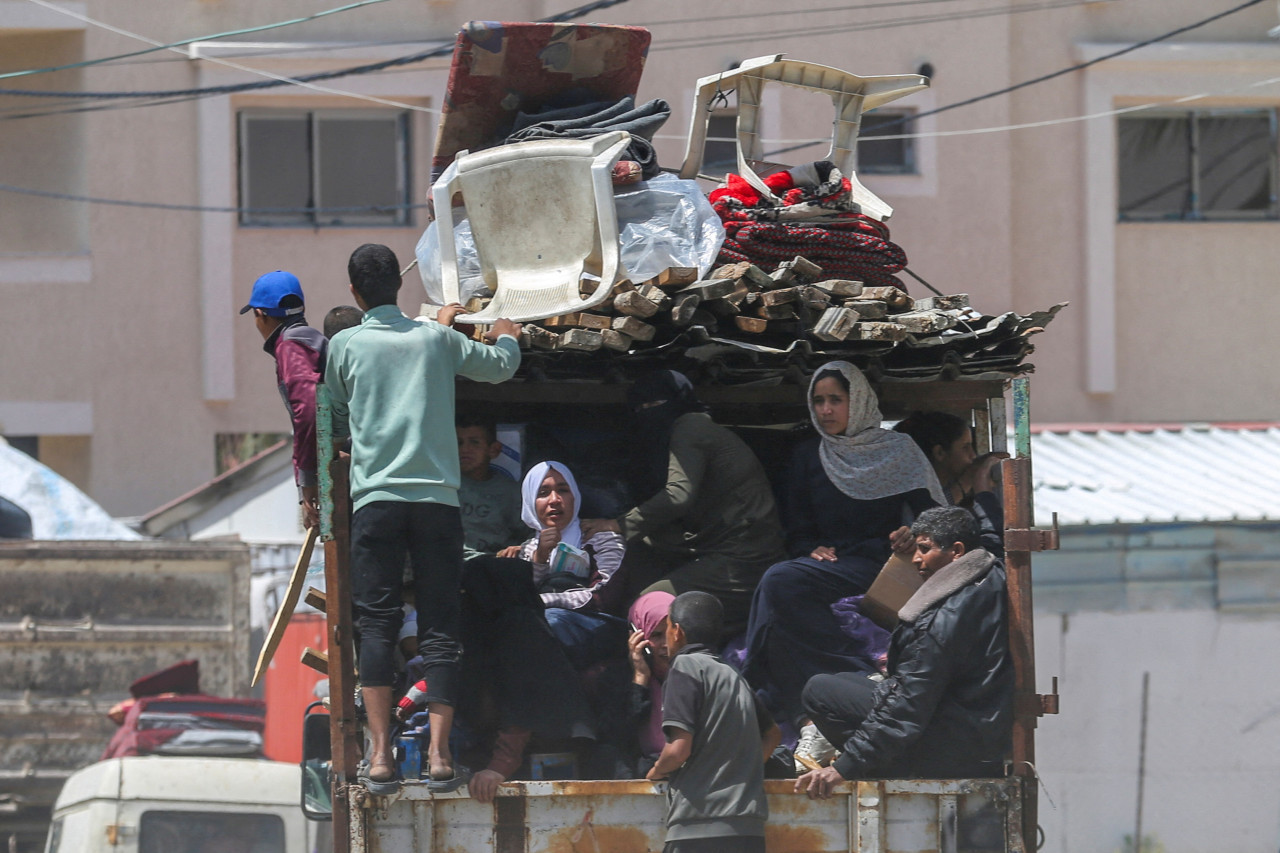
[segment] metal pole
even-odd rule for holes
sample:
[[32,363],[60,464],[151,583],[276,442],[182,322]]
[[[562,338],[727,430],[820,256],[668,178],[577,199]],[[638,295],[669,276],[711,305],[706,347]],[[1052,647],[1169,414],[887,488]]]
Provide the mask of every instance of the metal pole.
[[330,696],[331,775],[333,814],[334,853],[348,853],[350,842],[350,791],[357,774],[355,763],[360,750],[354,704],[354,653],[353,649],[349,560],[350,554],[350,512],[349,457],[336,454],[332,431],[332,417],[327,389],[322,385],[317,387],[317,440],[320,489],[321,536],[325,546],[326,608],[328,643],[328,669]]
[[[1035,689],[1031,551],[1006,547],[1009,641],[1015,677],[1012,753],[1014,774],[1023,777],[1022,829],[1025,850],[1036,850],[1038,818],[1038,793],[1035,766],[1034,736],[1042,705]],[[1034,526],[1028,380],[1019,377],[1012,382],[1016,457],[1002,462],[1007,547],[1015,541],[1008,531],[1026,531]]]
[[1132,849],[1133,853],[1142,853],[1143,845],[1143,814],[1146,746],[1148,722],[1149,684],[1149,671],[1144,671],[1142,685],[1141,715],[1137,788],[1137,797],[1135,815],[1135,825]]

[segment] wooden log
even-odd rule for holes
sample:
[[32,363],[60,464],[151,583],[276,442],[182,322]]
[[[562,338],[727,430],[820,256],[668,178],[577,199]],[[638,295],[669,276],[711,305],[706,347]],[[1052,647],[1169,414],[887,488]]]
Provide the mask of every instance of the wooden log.
[[889,313],[887,303],[877,300],[851,299],[843,302],[844,306],[857,311],[863,320],[877,320],[887,317]]
[[815,282],[812,286],[819,288],[834,296],[851,297],[860,297],[864,291],[863,282],[848,280],[833,279]]
[[633,290],[619,294],[614,300],[613,305],[618,312],[625,315],[644,318],[651,317],[659,311],[658,304],[644,297],[637,291]]
[[832,341],[844,341],[852,334],[859,320],[858,312],[846,307],[834,306],[827,309],[819,319],[813,330],[813,334],[821,340]]
[[603,347],[614,351],[625,352],[630,349],[632,341],[631,337],[619,331],[611,329],[607,329],[600,332]]
[[642,296],[658,305],[659,310],[664,310],[670,307],[671,299],[660,287],[645,284],[637,287],[637,292]]
[[678,326],[689,325],[693,318],[694,313],[698,308],[702,301],[697,293],[683,293],[674,297],[671,312],[672,322]]
[[856,336],[858,340],[869,341],[897,342],[905,339],[908,333],[906,328],[898,324],[887,322],[866,322],[858,321],[856,328]]
[[540,320],[540,324],[545,328],[552,329],[572,328],[580,325],[579,318],[581,313],[573,313],[547,318]]
[[580,324],[583,328],[601,330],[611,328],[613,317],[593,313],[583,312],[579,316]]
[[964,309],[970,307],[969,294],[955,294],[955,295],[926,297],[915,301],[914,308],[919,311],[934,310],[940,311]]
[[748,264],[746,269],[740,278],[745,281],[759,288],[766,289],[774,287],[773,279],[759,267],[752,264]]
[[799,298],[800,292],[799,287],[792,287],[783,289],[767,291],[759,294],[759,300],[762,306],[770,307],[784,304],[794,302]]
[[912,334],[927,334],[939,332],[954,327],[957,323],[957,319],[953,316],[945,313],[930,311],[914,311],[893,315],[892,322],[902,325],[908,329]]
[[626,335],[634,340],[643,341],[652,340],[656,331],[655,327],[640,320],[633,316],[622,316],[614,319],[613,324],[613,329]]
[[721,298],[707,301],[702,304],[702,308],[720,318],[729,318],[737,316],[741,314],[742,310],[739,304],[732,301],[727,298]]
[[698,295],[701,300],[705,301],[726,296],[737,288],[737,279],[720,278],[702,281],[689,286],[678,292],[678,294],[687,294],[692,293]]
[[709,331],[713,331],[718,328],[718,324],[716,316],[704,308],[700,307],[695,310],[691,320],[691,324],[706,327]]
[[698,271],[696,267],[670,267],[658,274],[651,282],[657,287],[675,289],[698,281]]
[[603,345],[601,331],[577,328],[579,329],[569,329],[560,335],[556,349],[563,350],[594,351],[600,349]]
[[752,334],[758,334],[766,331],[768,324],[767,320],[759,318],[753,318],[745,316],[735,316],[734,321],[735,325],[740,331]]
[[895,287],[865,287],[859,297],[867,299],[884,301],[890,309],[905,311],[912,308],[912,298],[900,289]]

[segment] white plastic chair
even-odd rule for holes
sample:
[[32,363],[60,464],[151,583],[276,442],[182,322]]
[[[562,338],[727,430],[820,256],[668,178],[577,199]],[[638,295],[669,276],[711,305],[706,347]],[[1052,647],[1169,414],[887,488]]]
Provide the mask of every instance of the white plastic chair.
[[[460,193],[469,218],[484,281],[494,295],[487,308],[477,313],[457,316],[458,323],[487,324],[504,317],[519,323],[588,309],[606,300],[620,274],[618,230],[610,172],[631,139],[629,133],[618,131],[585,140],[561,139],[528,141],[459,155],[432,188],[440,245],[443,291],[446,303],[461,301],[453,234],[453,198]],[[579,295],[583,273],[599,278],[599,283],[589,298]]]
[[750,163],[761,163],[758,117],[762,91],[766,82],[776,82],[786,86],[831,94],[835,112],[831,147],[824,159],[831,160],[851,182],[853,200],[861,206],[864,214],[882,221],[892,215],[892,208],[860,183],[856,176],[856,146],[862,113],[929,86],[928,78],[915,74],[862,77],[826,66],[800,61],[781,59],[781,54],[748,59],[735,69],[700,79],[691,123],[688,146],[680,178],[696,179],[701,168],[712,99],[736,88],[738,108],[736,123],[738,173],[766,198],[780,204],[780,200],[769,191]]

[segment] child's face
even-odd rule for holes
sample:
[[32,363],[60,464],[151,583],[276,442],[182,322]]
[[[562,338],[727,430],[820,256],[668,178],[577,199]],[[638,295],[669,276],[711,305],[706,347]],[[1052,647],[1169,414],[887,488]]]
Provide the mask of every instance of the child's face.
[[669,618],[666,620],[665,636],[668,656],[675,655],[686,644],[683,630]]
[[457,427],[458,452],[461,473],[469,478],[482,480],[489,478],[489,462],[501,453],[501,443],[490,440],[487,430],[482,426]]
[[652,674],[659,679],[664,679],[670,667],[670,655],[668,647],[666,632],[670,621],[664,617],[659,624],[650,634],[648,638],[653,654],[653,658],[650,664]]

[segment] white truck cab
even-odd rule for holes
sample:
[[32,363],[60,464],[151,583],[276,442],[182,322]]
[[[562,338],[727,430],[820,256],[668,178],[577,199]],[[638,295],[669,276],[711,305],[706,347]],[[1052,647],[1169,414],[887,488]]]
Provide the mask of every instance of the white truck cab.
[[300,771],[297,765],[257,759],[205,757],[144,756],[111,759],[90,765],[69,777],[57,799],[45,853],[308,853],[317,849],[317,825],[305,819],[299,805]]

